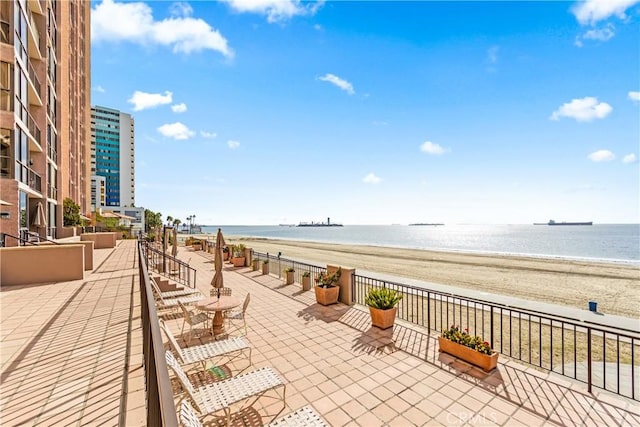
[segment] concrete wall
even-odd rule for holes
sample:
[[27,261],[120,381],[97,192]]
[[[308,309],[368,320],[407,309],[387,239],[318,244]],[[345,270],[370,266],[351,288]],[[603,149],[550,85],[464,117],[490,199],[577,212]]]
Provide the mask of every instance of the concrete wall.
[[80,235],[80,241],[94,241],[94,249],[111,248],[115,247],[118,236],[118,232],[103,232],[99,233],[84,233]]
[[[73,244],[66,245],[47,245],[0,248],[0,279],[3,286],[58,282],[83,279],[85,245]],[[33,265],[37,259],[37,267]]]
[[341,276],[338,282],[338,286],[340,287],[339,298],[339,302],[348,305],[354,305],[354,295],[352,294],[353,276],[355,269],[351,267],[338,266],[334,265],[327,265],[327,273],[332,274],[338,270],[340,267],[342,270]]
[[[67,245],[72,244],[79,245],[83,245],[84,249],[84,270],[87,271],[93,270],[93,259],[94,241],[78,241],[76,242],[70,242],[68,243],[58,242],[59,245]],[[49,242],[42,242],[38,245],[53,245],[53,243]]]

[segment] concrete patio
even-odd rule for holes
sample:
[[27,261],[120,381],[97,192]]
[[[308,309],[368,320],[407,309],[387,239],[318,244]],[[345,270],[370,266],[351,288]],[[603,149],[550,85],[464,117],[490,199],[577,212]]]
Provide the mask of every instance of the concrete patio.
[[[302,292],[299,284],[285,286],[276,276],[264,276],[247,268],[235,269],[225,264],[224,282],[239,298],[252,294],[248,312],[248,338],[253,347],[253,366],[247,369],[246,360],[237,360],[224,367],[234,373],[272,365],[288,381],[286,407],[279,401],[263,398],[239,413],[232,425],[261,425],[310,403],[332,426],[491,425],[640,425],[640,403],[601,391],[587,394],[586,385],[554,374],[548,374],[502,358],[497,370],[489,374],[437,352],[437,338],[410,324],[399,321],[391,332],[370,327],[369,313],[362,307],[340,305],[325,307],[316,304],[312,292]],[[116,248],[95,250],[95,271],[86,273],[84,280],[53,284],[5,287],[0,291],[2,378],[0,424],[5,425],[144,425],[144,403],[141,352],[140,311],[135,241],[119,241]],[[179,256],[198,270],[197,287],[208,296],[213,272],[212,255],[180,247]],[[168,315],[170,328],[177,334],[183,324],[180,316]],[[208,416],[206,423],[216,425],[220,420]],[[207,374],[200,376],[202,381],[210,380]]]

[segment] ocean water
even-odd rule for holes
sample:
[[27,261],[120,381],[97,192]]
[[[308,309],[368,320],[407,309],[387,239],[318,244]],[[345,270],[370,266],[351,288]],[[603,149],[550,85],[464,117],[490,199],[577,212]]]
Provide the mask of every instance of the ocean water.
[[360,225],[347,225],[340,227],[242,226],[203,226],[203,232],[214,234],[221,227],[224,235],[264,238],[396,247],[452,251],[506,254],[560,258],[579,259],[640,264],[640,224],[596,224],[592,226],[503,225],[455,225],[433,226],[383,225],[370,226]]

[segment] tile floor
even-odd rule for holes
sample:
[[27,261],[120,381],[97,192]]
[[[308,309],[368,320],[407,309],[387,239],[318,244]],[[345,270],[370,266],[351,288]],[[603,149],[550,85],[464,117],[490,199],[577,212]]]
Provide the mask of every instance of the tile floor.
[[[505,360],[490,375],[438,352],[436,337],[401,321],[390,332],[372,328],[365,307],[338,305],[323,307],[315,304],[312,292],[303,292],[297,284],[285,286],[276,276],[264,276],[247,268],[235,269],[225,264],[224,281],[240,299],[251,292],[248,314],[248,337],[253,347],[253,365],[248,368],[245,360],[237,360],[223,367],[233,374],[272,365],[287,381],[286,407],[279,401],[266,397],[239,411],[232,425],[261,425],[310,403],[332,426],[497,425],[640,425],[640,403],[599,391],[589,395],[584,384]],[[4,287],[0,293],[2,382],[0,393],[0,425],[144,425],[144,383],[141,370],[141,342],[135,241],[121,241],[114,250],[96,250],[96,269],[79,281],[34,286]],[[213,274],[211,255],[180,248],[179,256],[188,260],[198,271],[198,288],[208,295]],[[165,316],[175,334],[183,324],[178,315]],[[218,417],[206,417],[206,424],[219,425]],[[206,335],[191,340],[191,344],[212,339]],[[198,377],[203,381],[211,381],[207,373]],[[182,392],[174,382],[175,393]]]

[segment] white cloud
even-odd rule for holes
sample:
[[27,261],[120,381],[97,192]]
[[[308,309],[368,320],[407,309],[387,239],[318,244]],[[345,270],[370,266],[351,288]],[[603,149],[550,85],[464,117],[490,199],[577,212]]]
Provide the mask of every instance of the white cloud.
[[165,91],[164,94],[156,93],[148,93],[139,91],[135,91],[132,96],[127,102],[128,102],[134,105],[133,111],[140,111],[145,109],[152,108],[156,107],[160,105],[169,104],[172,102],[172,93],[168,91]]
[[185,140],[195,136],[195,132],[190,130],[187,126],[179,122],[174,123],[162,125],[157,130],[164,136],[168,138],[172,138],[176,140]]
[[589,30],[584,33],[582,37],[585,39],[604,41],[607,41],[614,37],[615,34],[613,25],[610,25],[604,28]]
[[594,119],[602,119],[609,115],[613,109],[610,105],[605,102],[598,102],[597,98],[593,97],[585,97],[581,99],[574,99],[570,102],[564,104],[554,111],[550,117],[551,120],[558,120],[562,117],[568,117],[580,121],[588,122]]
[[227,144],[230,149],[236,149],[240,146],[240,142],[234,140],[231,140],[227,141]]
[[371,184],[377,184],[381,182],[382,180],[381,178],[377,176],[373,173],[369,173],[369,174],[365,176],[362,180],[364,183]]
[[604,162],[611,161],[615,159],[615,154],[608,150],[598,150],[588,155],[588,157],[591,161],[596,162]]
[[187,105],[184,103],[178,103],[180,104],[175,104],[171,106],[172,111],[176,113],[182,113],[187,111]]
[[217,133],[204,131],[200,131],[200,135],[204,138],[215,138],[217,137]]
[[203,20],[188,16],[193,12],[190,6],[184,3],[175,3],[170,7],[172,16],[156,22],[152,15],[152,10],[147,4],[139,2],[119,3],[112,0],[104,0],[92,9],[91,24],[91,36],[92,42],[107,41],[128,41],[144,45],[150,45],[157,44],[172,47],[173,52],[189,53],[196,52],[206,49],[217,51],[228,57],[233,57],[233,52],[229,47],[226,39],[216,30]]
[[92,89],[96,91],[97,92],[101,93],[105,93],[107,91],[100,85],[98,85],[92,88]]
[[637,162],[637,158],[635,154],[634,153],[630,153],[630,154],[625,155],[622,160],[624,164],[635,163]]
[[193,11],[192,7],[188,3],[182,2],[175,2],[168,8],[172,16],[183,17],[187,17],[192,15]]
[[580,24],[584,25],[588,24],[593,25],[600,21],[605,20],[614,15],[622,19],[626,18],[625,11],[632,6],[640,2],[640,0],[588,0],[576,2],[572,9],[572,12],[575,16]]
[[224,0],[231,8],[239,12],[245,12],[266,15],[268,22],[272,23],[286,20],[294,16],[301,15],[314,15],[323,4],[323,1],[311,2],[304,2],[300,0]]
[[495,64],[498,60],[498,58],[499,46],[491,46],[487,51],[487,61],[492,64]]
[[636,102],[640,102],[640,92],[636,91],[632,91],[628,92],[628,98],[633,101]]
[[446,152],[446,151],[443,147],[438,144],[434,143],[430,141],[426,141],[420,146],[420,150],[428,154],[435,155],[440,155]]
[[327,73],[326,75],[318,78],[319,80],[328,82],[333,84],[339,88],[345,91],[351,95],[353,95],[355,92],[351,83],[331,73]]

